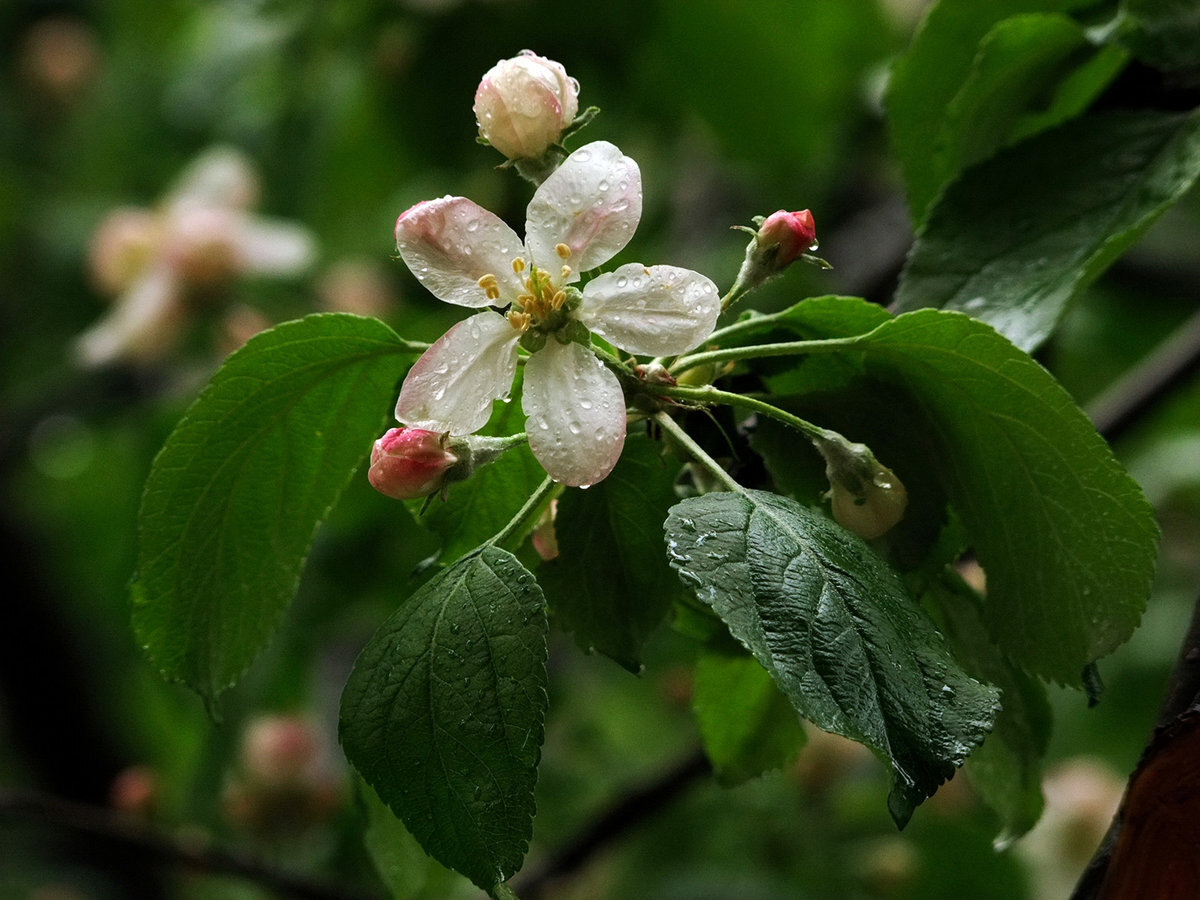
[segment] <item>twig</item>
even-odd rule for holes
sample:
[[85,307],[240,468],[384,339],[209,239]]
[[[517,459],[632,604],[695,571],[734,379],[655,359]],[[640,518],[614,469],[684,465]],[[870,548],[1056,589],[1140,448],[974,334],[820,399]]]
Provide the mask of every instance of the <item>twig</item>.
[[698,780],[711,772],[711,765],[703,752],[697,749],[665,771],[655,780],[633,790],[613,804],[580,833],[542,863],[513,879],[512,888],[524,900],[538,900],[553,881],[575,872],[604,847],[616,841],[661,810]]
[[1166,392],[1200,367],[1200,310],[1180,326],[1142,361],[1127,372],[1088,405],[1088,411],[1096,428],[1111,441],[1121,435],[1143,415]]
[[36,822],[84,835],[134,851],[149,861],[171,865],[206,873],[241,877],[283,896],[312,900],[381,900],[381,895],[356,890],[274,868],[253,855],[214,845],[208,838],[195,836],[175,836],[112,811],[27,790],[0,790],[0,826],[6,820],[21,822]]

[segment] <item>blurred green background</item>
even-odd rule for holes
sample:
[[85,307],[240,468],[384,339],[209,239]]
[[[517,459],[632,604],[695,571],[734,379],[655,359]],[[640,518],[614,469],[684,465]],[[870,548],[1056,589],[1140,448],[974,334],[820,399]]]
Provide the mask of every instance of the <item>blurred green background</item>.
[[[327,308],[370,312],[412,339],[433,340],[458,314],[427,296],[394,255],[393,222],[412,203],[449,193],[467,195],[520,227],[529,188],[476,141],[471,102],[478,79],[497,60],[527,48],[560,61],[581,84],[581,103],[604,111],[581,137],[614,141],[643,168],[646,212],[631,249],[639,259],[698,268],[727,288],[740,262],[745,238],[728,229],[780,208],[812,208],[832,272],[793,271],[755,297],[760,308],[839,291],[886,303],[911,236],[886,138],[882,100],[889,60],[904,48],[925,4],[900,0],[619,0],[580,6],[527,0],[341,0],[335,2],[7,1],[0,5],[0,544],[7,579],[0,647],[0,897],[271,897],[252,882],[150,863],[144,854],[14,812],[14,792],[31,790],[120,811],[148,827],[250,851],[279,868],[369,894],[390,885],[407,897],[477,896],[475,889],[427,864],[386,821],[371,836],[400,869],[381,875],[361,839],[373,809],[357,796],[335,741],[338,694],[356,652],[407,590],[413,569],[437,548],[401,505],[378,496],[358,477],[318,538],[298,599],[273,647],[231,694],[221,724],[210,723],[196,697],[161,681],[135,648],[126,622],[140,489],[157,448],[222,357],[255,328]],[[1165,534],[1159,575],[1142,630],[1100,668],[1108,690],[1095,710],[1078,693],[1056,692],[1046,821],[1003,853],[992,848],[997,826],[963,778],[955,778],[897,834],[887,814],[885,771],[858,748],[814,733],[795,768],[728,790],[701,779],[542,895],[557,898],[1062,897],[1096,844],[1147,735],[1200,583],[1200,381],[1193,373],[1119,436],[1114,447],[1154,502]],[[104,314],[107,301],[88,274],[89,241],[107,212],[119,206],[152,207],[191,159],[216,144],[240,148],[261,177],[260,212],[307,227],[320,248],[315,266],[301,277],[241,279],[209,299],[174,352],[154,364],[83,369],[73,358],[73,340]],[[618,798],[688,757],[698,740],[688,709],[690,647],[663,628],[641,679],[557,636],[551,650],[551,705],[530,870]],[[1200,200],[1194,191],[1078,303],[1040,358],[1086,406],[1193,314],[1200,291]],[[273,714],[298,717],[315,745],[305,795],[285,797],[283,822],[264,806],[281,799],[256,781],[250,726]]]

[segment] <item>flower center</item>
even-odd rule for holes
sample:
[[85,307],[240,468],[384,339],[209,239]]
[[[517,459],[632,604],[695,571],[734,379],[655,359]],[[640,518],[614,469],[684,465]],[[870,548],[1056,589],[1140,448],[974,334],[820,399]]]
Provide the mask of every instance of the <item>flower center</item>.
[[[567,318],[564,306],[567,300],[567,292],[558,286],[570,277],[572,269],[564,263],[572,252],[567,245],[560,243],[555,248],[556,254],[564,261],[557,279],[548,270],[528,265],[528,275],[523,278],[523,290],[516,298],[507,314],[508,321],[517,330],[523,333],[532,327],[546,335],[559,330],[566,324]],[[491,299],[499,296],[497,280],[489,274],[479,281]],[[524,275],[527,267],[526,259],[518,257],[512,261],[513,270],[520,276]]]

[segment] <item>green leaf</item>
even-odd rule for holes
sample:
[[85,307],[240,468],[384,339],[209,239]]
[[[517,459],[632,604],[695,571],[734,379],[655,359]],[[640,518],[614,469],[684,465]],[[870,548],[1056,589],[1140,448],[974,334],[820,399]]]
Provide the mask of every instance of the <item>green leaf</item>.
[[559,499],[555,524],[560,555],[538,571],[551,608],[585,651],[600,651],[634,673],[641,672],[641,649],[650,632],[664,620],[679,585],[660,550],[661,523],[678,498],[673,488],[675,471],[664,462],[659,446],[645,438],[631,435],[615,468],[607,478],[586,490],[569,490]]
[[138,639],[165,676],[186,683],[210,704],[244,671],[266,643],[293,596],[315,532],[379,434],[402,367],[399,357],[417,350],[377,320],[342,314],[322,314],[283,324],[255,337],[227,360],[166,441],[148,477],[139,515],[139,551],[131,620]]
[[1012,147],[968,171],[941,196],[916,240],[901,278],[894,309],[900,312],[928,306],[966,312],[989,323],[1024,350],[1033,350],[1051,333],[1071,299],[1136,240],[1165,208],[1180,198],[1200,176],[1200,113],[1180,115],[1156,111],[1110,113],[1073,121]]
[[486,544],[433,577],[401,606],[368,642],[351,673],[342,698],[339,734],[348,759],[433,858],[489,891],[520,868],[532,830],[534,794],[546,706],[546,619],[542,593],[530,573],[508,552]]
[[966,671],[1001,688],[1003,705],[991,734],[966,762],[965,771],[985,801],[998,814],[1002,828],[996,842],[1004,846],[1029,831],[1041,816],[1043,807],[1041,763],[1047,748],[1053,718],[1043,683],[1019,670],[992,642],[984,620],[984,601],[962,580],[948,573],[927,591],[927,607],[935,610],[935,617]]
[[934,792],[990,730],[998,706],[996,690],[967,676],[956,663],[934,625],[895,575],[863,542],[827,518],[787,499],[763,491],[715,493],[685,500],[673,508],[665,526],[669,555],[682,580],[725,621],[733,637],[746,646],[800,713],[820,727],[864,743],[891,761],[893,783],[888,806],[898,825],[904,826],[917,804]]
[[947,108],[941,128],[928,153],[929,164],[935,167],[932,177],[941,187],[965,168],[992,155],[998,149],[1021,138],[1027,137],[1081,114],[1124,65],[1127,55],[1117,47],[1095,47],[1078,23],[1063,14],[1032,14],[1009,17],[995,25],[981,42],[967,78]]
[[759,662],[747,654],[711,650],[700,653],[695,666],[693,706],[704,747],[718,781],[726,785],[735,785],[787,765],[795,759],[805,740],[805,733],[794,708]]
[[969,79],[980,53],[980,42],[1000,21],[1022,13],[1063,13],[1096,5],[1097,0],[941,0],[931,7],[907,51],[895,63],[889,82],[886,102],[891,139],[907,183],[910,212],[914,223],[922,223],[929,206],[945,182],[946,171],[940,147],[948,110]]
[[1144,609],[1156,561],[1157,529],[1149,503],[1067,392],[1044,369],[985,324],[956,313],[922,310],[897,317],[852,342],[855,349],[866,351],[867,373],[905,389],[919,412],[910,427],[925,429],[939,461],[938,475],[989,578],[985,616],[990,633],[1008,654],[1033,673],[1078,686],[1082,669],[1128,640]]
[[1123,25],[1119,39],[1130,48],[1139,59],[1153,66],[1170,71],[1200,67],[1200,8],[1194,0],[1122,0]]

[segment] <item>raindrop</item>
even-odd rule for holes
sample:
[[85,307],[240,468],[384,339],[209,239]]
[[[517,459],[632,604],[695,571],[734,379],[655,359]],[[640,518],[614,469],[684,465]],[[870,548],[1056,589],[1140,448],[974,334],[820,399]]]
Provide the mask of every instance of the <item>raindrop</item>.
[[593,405],[589,399],[584,398],[580,400],[579,404],[582,409],[588,410],[592,409]]
[[577,435],[582,431],[580,424],[577,422],[571,422],[569,425],[569,429],[572,434]]
[[607,181],[601,181],[598,186],[598,189],[602,192],[606,192],[609,190],[610,186]]
[[479,224],[478,220],[470,220],[467,225],[467,231],[472,233],[478,230]]
[[621,275],[616,280],[616,286],[620,289],[624,289],[628,284],[628,277]]
[[577,150],[574,155],[575,159],[580,162],[586,162],[590,160],[591,156],[591,151],[585,149]]

